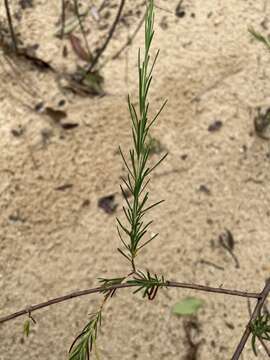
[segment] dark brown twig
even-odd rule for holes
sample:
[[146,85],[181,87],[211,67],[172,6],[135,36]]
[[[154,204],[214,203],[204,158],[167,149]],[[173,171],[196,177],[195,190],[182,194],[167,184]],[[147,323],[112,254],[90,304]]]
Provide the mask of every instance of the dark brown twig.
[[[83,290],[73,292],[73,293],[58,297],[45,302],[40,303],[29,307],[29,306],[21,310],[6,316],[0,317],[0,324],[8,321],[23,315],[31,313],[35,311],[49,306],[55,304],[69,300],[73,298],[95,293],[98,293],[105,289],[109,290],[132,287],[137,286],[136,284],[129,284],[125,283],[123,284],[119,284],[108,287],[100,287]],[[217,288],[200,285],[187,283],[175,282],[167,281],[166,284],[167,287],[176,287],[192,289],[202,291],[229,295],[236,296],[259,299],[261,297],[261,293],[253,293],[245,292],[237,290],[233,290],[221,288]]]
[[[265,343],[261,338],[258,338],[258,339],[263,347],[264,347],[265,352],[267,353],[270,358],[270,352]],[[248,297],[247,302],[248,310],[250,318],[252,316],[251,303],[249,298]],[[265,307],[265,304],[264,305]]]
[[100,57],[106,49],[115,31],[117,25],[121,16],[125,4],[125,0],[121,0],[121,2],[115,19],[110,30],[109,29],[108,35],[104,43],[94,58],[92,62],[86,71],[87,73],[92,71],[95,66],[97,63]]
[[233,251],[235,242],[232,234],[227,228],[225,233],[220,235],[219,238],[219,242],[222,247],[227,250],[232,257],[234,259],[236,268],[240,268],[240,265],[238,260],[236,256]]
[[144,23],[145,17],[145,13],[134,31],[130,37],[129,35],[129,37],[123,46],[110,58],[106,60],[100,65],[99,69],[103,68],[109,61],[117,59],[127,47],[131,45],[140,29]]
[[65,0],[61,0],[61,31],[60,35],[62,40],[64,37],[65,31],[66,15],[66,5]]
[[5,7],[6,11],[7,18],[10,31],[13,45],[15,52],[18,53],[17,39],[15,33],[14,29],[11,15],[9,5],[9,0],[4,0]]
[[154,7],[158,9],[167,13],[169,13],[175,15],[173,11],[169,10],[157,5],[154,5]]
[[112,57],[113,61],[114,60],[120,56],[121,54],[125,49],[127,47],[131,45],[134,39],[138,33],[144,23],[145,17],[145,12],[144,14],[131,36],[129,36],[128,40],[126,42]]
[[84,39],[86,49],[88,54],[88,58],[91,59],[92,57],[92,56],[87,39],[86,34],[83,23],[80,16],[79,9],[78,0],[74,0],[73,2],[76,16],[78,20],[79,25],[82,35]]
[[203,260],[201,260],[197,262],[202,264],[211,266],[219,270],[220,270],[224,271],[224,267],[217,265],[214,263],[207,260],[201,259]]
[[264,349],[270,359],[270,351],[266,345],[264,341],[264,339],[263,341],[260,337],[259,340]]
[[254,310],[252,314],[240,341],[231,360],[238,360],[251,333],[251,327],[250,329],[251,322],[255,320],[260,313],[261,309],[263,305],[266,300],[270,290],[270,280],[268,279],[265,286],[258,299],[258,301]]
[[106,6],[107,0],[104,0],[99,7],[98,12],[101,12]]
[[250,298],[257,298],[257,299],[262,295],[259,293],[252,293],[235,290],[226,289],[219,287],[219,288],[204,286],[202,285],[185,283],[175,282],[168,281],[166,285],[166,286],[173,287],[187,288],[195,290],[208,292],[225,294],[235,296]]

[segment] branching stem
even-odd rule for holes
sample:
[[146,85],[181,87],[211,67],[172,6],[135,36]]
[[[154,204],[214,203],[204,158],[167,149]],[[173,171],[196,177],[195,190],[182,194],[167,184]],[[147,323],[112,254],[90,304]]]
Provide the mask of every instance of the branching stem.
[[267,280],[264,288],[260,294],[258,301],[249,321],[247,325],[240,341],[231,360],[238,360],[251,333],[251,328],[250,326],[252,322],[253,321],[257,318],[268,295],[270,291],[270,280]]
[[119,21],[125,4],[125,0],[121,0],[116,17],[114,21],[106,39],[103,45],[102,46],[86,71],[87,72],[91,72],[94,68],[98,62],[101,56],[106,49],[109,43],[112,38],[116,28]]
[[[95,293],[99,293],[105,289],[119,289],[132,287],[136,287],[136,285],[128,284],[124,283],[108,287],[100,287],[83,290],[78,291],[43,302],[29,307],[29,306],[21,310],[6,316],[0,317],[0,324],[11,320],[29,313],[29,311],[33,312],[46,307],[69,300],[74,298],[83,296]],[[241,297],[250,298],[260,299],[262,293],[245,292],[237,290],[226,289],[218,287],[211,287],[195,284],[179,282],[174,282],[168,281],[166,284],[167,287],[177,287],[191,289],[208,292],[214,293],[225,294],[233,296],[237,296]]]

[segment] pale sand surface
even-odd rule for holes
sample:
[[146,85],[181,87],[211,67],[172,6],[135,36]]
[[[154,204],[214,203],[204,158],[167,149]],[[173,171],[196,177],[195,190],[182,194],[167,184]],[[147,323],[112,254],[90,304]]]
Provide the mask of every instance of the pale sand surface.
[[[153,50],[161,49],[151,93],[151,111],[153,115],[164,99],[169,98],[168,106],[157,122],[152,133],[169,152],[167,159],[155,172],[149,187],[152,202],[162,199],[167,201],[150,213],[155,222],[150,231],[161,233],[138,257],[138,265],[171,280],[192,282],[260,292],[270,271],[269,219],[270,213],[270,175],[269,142],[254,136],[253,121],[256,106],[270,104],[270,55],[264,47],[253,40],[247,30],[249,24],[261,31],[269,26],[270,5],[265,7],[266,1],[226,0],[184,0],[185,17],[178,18],[173,14],[178,2],[158,0],[157,4],[171,12],[156,9],[156,32]],[[116,216],[123,218],[122,209],[123,199],[120,193],[120,176],[125,174],[117,149],[119,144],[127,151],[131,143],[130,122],[126,100],[128,91],[135,99],[137,87],[137,48],[143,44],[143,28],[131,47],[117,59],[109,62],[103,71],[107,96],[94,98],[62,93],[52,73],[40,73],[34,67],[23,72],[23,79],[36,94],[31,95],[21,88],[19,77],[10,76],[10,68],[2,56],[0,72],[0,178],[0,316],[39,302],[76,290],[96,286],[98,277],[116,277],[129,272],[128,264],[116,250],[120,243],[116,229]],[[221,360],[230,358],[248,320],[247,299],[176,289],[160,290],[154,302],[144,300],[137,294],[132,296],[130,290],[121,290],[106,306],[98,344],[101,359],[122,360],[138,359]],[[89,314],[97,309],[102,299],[98,294],[73,300],[33,313],[37,323],[28,340],[22,336],[23,317],[0,326],[0,360],[66,359],[68,350],[74,338],[86,323]],[[78,60],[67,39],[68,57],[62,58],[63,42],[54,36],[59,14],[60,0],[35,0],[33,9],[25,9],[16,24],[26,45],[39,43],[38,56],[51,63],[59,71],[72,70]],[[171,313],[172,305],[190,294],[205,301],[194,322],[200,326],[193,339],[195,343],[202,341],[197,354],[192,357],[184,329],[184,320]],[[76,129],[67,131],[59,128],[46,116],[31,110],[40,100],[55,108],[61,99],[66,99],[65,109],[69,120],[80,123]],[[121,23],[103,58],[107,59],[121,46],[136,27],[142,15],[127,16],[130,29]],[[226,229],[230,230],[236,242],[234,251],[241,268],[236,268],[233,258],[218,242],[218,237]],[[115,214],[109,215],[97,206],[99,198],[113,193],[118,206]],[[89,43],[95,44],[106,29],[89,33]],[[223,122],[219,131],[209,133],[208,126],[218,119]],[[241,359],[254,359],[249,343]],[[10,131],[20,126],[24,128],[23,136],[14,137]],[[143,1],[128,1],[126,12]],[[74,185],[62,192],[54,189],[65,184]],[[105,23],[111,24],[116,12],[115,7]],[[51,135],[45,144],[41,136],[44,131]],[[210,189],[210,195],[200,190],[201,184]],[[12,1],[13,10],[19,10],[18,1]],[[257,359],[263,359],[267,356],[261,352]],[[151,161],[156,161],[161,155],[154,155]],[[214,263],[223,269],[217,268],[206,262]],[[1,4],[2,19],[5,10]]]

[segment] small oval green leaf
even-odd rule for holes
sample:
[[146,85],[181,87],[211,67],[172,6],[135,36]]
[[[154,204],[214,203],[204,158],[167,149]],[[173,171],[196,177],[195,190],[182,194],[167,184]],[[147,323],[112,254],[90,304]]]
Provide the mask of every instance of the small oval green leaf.
[[195,314],[198,310],[203,304],[203,301],[197,298],[192,297],[188,297],[175,304],[172,310],[172,311],[174,314],[182,316],[183,315],[191,315]]

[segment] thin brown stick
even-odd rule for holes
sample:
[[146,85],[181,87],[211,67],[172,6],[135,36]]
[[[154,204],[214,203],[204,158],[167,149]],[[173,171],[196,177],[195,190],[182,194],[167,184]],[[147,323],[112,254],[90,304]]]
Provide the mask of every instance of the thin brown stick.
[[260,313],[261,309],[263,305],[266,300],[270,290],[270,282],[269,278],[266,282],[265,286],[261,293],[255,308],[248,323],[240,341],[231,360],[238,360],[251,333],[251,327],[250,329],[251,322],[255,320]]
[[[267,347],[264,341],[260,338],[258,339],[264,348],[265,352],[267,353],[269,358],[270,358],[270,351]],[[249,315],[251,318],[252,314],[250,300],[248,297],[247,302]]]
[[173,11],[169,10],[157,5],[154,5],[154,7],[162,11],[175,15],[175,13]]
[[259,340],[264,349],[270,359],[270,351],[263,340],[259,338]]
[[98,12],[101,12],[106,6],[107,0],[104,0],[99,7]]
[[103,62],[99,67],[99,69],[101,69],[109,62],[118,58],[127,47],[131,45],[139,31],[144,23],[145,17],[145,13],[142,18],[136,28],[132,34],[127,40],[123,46],[111,57]]
[[134,39],[138,33],[144,23],[145,19],[145,13],[138,24],[138,25],[131,36],[129,37],[127,41],[112,57],[113,61],[114,60],[120,56],[121,54],[125,49],[127,47],[131,45]]
[[61,33],[60,35],[62,40],[64,37],[65,31],[66,15],[66,5],[65,0],[61,0]]
[[250,298],[256,298],[258,299],[261,295],[261,293],[257,293],[245,292],[237,290],[232,290],[219,287],[218,288],[205,286],[196,284],[183,283],[179,282],[174,282],[168,281],[167,283],[169,287],[174,287],[187,288],[195,290],[208,292],[224,294],[235,296]]
[[76,16],[77,17],[80,29],[81,32],[84,39],[85,46],[88,54],[89,59],[92,59],[92,55],[90,50],[88,41],[86,35],[86,34],[83,23],[80,16],[79,9],[78,0],[73,0],[74,8]]
[[115,19],[110,30],[109,29],[108,35],[104,43],[94,58],[88,69],[87,68],[86,72],[91,72],[97,63],[100,57],[106,49],[109,43],[112,38],[120,18],[125,4],[125,0],[121,0],[121,2]]
[[7,18],[10,31],[13,45],[15,52],[18,53],[17,39],[15,33],[13,26],[13,24],[10,9],[9,4],[9,0],[4,0],[5,7],[6,11]]
[[99,66],[99,70],[103,68],[107,65],[107,63],[118,58],[123,52],[125,49],[131,45],[139,31],[144,23],[145,19],[146,12],[145,12],[137,26],[131,36],[129,36],[126,42],[121,46],[119,50],[117,50],[115,54],[110,57],[110,58],[106,60]]
[[[105,286],[83,290],[73,292],[73,293],[62,296],[31,306],[26,307],[21,310],[6,316],[0,317],[0,324],[8,321],[23,315],[31,313],[35,311],[49,306],[55,304],[63,302],[69,300],[73,298],[95,293],[98,293],[105,289],[110,290],[138,286],[135,284],[129,284],[125,283],[106,287]],[[215,293],[224,294],[249,298],[254,298],[258,299],[261,297],[261,293],[253,293],[227,289],[210,287],[201,285],[186,283],[177,282],[173,282],[167,281],[164,286],[171,287],[175,287],[186,288],[195,290]]]

